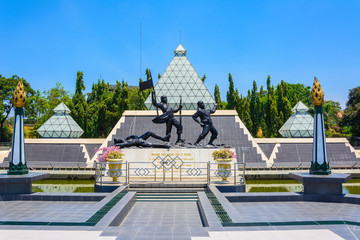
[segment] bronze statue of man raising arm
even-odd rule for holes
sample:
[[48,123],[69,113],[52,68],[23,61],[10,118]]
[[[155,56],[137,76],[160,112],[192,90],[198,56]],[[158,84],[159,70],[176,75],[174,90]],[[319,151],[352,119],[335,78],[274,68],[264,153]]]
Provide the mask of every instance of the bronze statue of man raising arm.
[[[213,146],[213,141],[217,138],[218,134],[217,130],[216,129],[213,124],[210,114],[215,113],[217,105],[216,103],[213,109],[205,109],[205,105],[202,101],[198,101],[197,106],[198,104],[198,109],[197,111],[192,117],[196,122],[200,124],[203,129],[202,132],[195,143],[195,145],[199,145],[200,141],[206,137],[206,136],[209,132],[210,131],[212,135],[208,144]],[[199,122],[198,117],[200,117],[200,121]]]
[[176,143],[183,141],[181,138],[182,130],[183,130],[183,126],[175,119],[174,114],[175,113],[182,109],[182,105],[180,104],[179,108],[174,110],[168,103],[167,101],[167,97],[165,96],[161,96],[161,102],[157,104],[156,97],[154,91],[152,91],[152,103],[156,108],[160,108],[163,113],[162,115],[155,117],[152,121],[157,124],[164,123],[166,123],[166,133],[167,141],[169,141],[171,132],[173,126],[177,129],[177,133],[178,137]]

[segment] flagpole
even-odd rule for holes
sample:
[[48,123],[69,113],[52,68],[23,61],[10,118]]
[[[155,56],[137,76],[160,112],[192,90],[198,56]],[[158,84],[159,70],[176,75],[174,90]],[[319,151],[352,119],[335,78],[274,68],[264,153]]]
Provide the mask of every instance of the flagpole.
[[[158,109],[158,107],[156,105],[157,116],[159,116]],[[156,93],[154,87],[153,89],[155,97],[156,100]]]
[[[182,108],[180,108],[180,125],[182,125]],[[182,96],[180,96],[180,105],[179,108],[182,104]]]

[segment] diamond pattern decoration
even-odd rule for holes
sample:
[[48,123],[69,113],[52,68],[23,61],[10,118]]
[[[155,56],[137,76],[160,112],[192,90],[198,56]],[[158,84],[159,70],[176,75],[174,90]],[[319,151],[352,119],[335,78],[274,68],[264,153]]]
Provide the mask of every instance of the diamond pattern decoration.
[[214,172],[214,174],[215,176],[224,178],[228,177],[232,175],[231,170],[232,169],[223,168],[225,167],[220,167],[219,169]]
[[[215,103],[215,101],[211,94],[191,64],[186,56],[186,51],[181,44],[176,48],[174,57],[157,83],[154,88],[159,102],[161,96],[167,96],[168,102],[173,108],[178,108],[180,101],[180,95],[182,98],[183,110],[197,110],[197,102],[201,100],[205,103],[206,108],[212,108]],[[145,106],[150,110],[156,109],[151,102],[151,95],[145,100]]]
[[313,132],[314,120],[312,116],[308,113],[307,112],[309,108],[304,104],[300,101],[294,106],[295,107],[291,110],[295,113],[290,116],[290,117],[280,129],[279,132],[283,137],[290,138],[306,138],[313,137]]
[[121,169],[120,169],[117,167],[114,168],[116,169],[110,169],[107,171],[107,175],[111,177],[115,177],[118,178],[122,176],[122,172]]
[[186,171],[189,176],[197,176],[201,175],[202,172],[201,169],[197,168],[190,168]]
[[167,170],[169,170],[174,167],[177,169],[179,169],[183,164],[183,162],[181,158],[177,156],[173,158],[171,156],[167,155],[164,158],[157,156],[152,163],[158,169],[160,169],[164,167]]
[[64,103],[60,103],[57,107],[53,109],[55,114],[46,121],[37,131],[41,137],[48,138],[78,138],[82,135],[84,131],[80,127],[69,114],[71,112]]
[[138,176],[147,176],[150,172],[148,168],[138,168],[135,170],[135,174]]

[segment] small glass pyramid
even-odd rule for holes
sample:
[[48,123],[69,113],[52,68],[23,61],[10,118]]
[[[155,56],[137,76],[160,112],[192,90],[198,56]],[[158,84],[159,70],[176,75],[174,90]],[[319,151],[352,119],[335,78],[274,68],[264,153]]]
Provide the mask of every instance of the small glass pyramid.
[[[186,50],[180,43],[174,52],[175,56],[174,57],[157,83],[154,88],[156,93],[157,99],[160,103],[160,96],[167,96],[168,103],[174,108],[178,108],[180,101],[180,97],[182,97],[183,110],[197,110],[197,102],[201,100],[205,103],[206,108],[213,108],[215,101],[211,94],[191,64],[186,56]],[[151,95],[145,100],[145,106],[150,110],[155,109],[151,102]]]
[[71,112],[67,106],[63,103],[61,103],[53,109],[55,113],[52,117],[47,120],[37,131],[41,137],[46,138],[78,138],[82,135],[84,131],[80,127],[69,114]]
[[280,129],[279,132],[283,137],[290,138],[308,138],[313,137],[314,120],[312,116],[308,113],[307,112],[309,108],[304,104],[300,101],[294,106],[295,107],[291,110],[295,113],[291,115],[291,116]]

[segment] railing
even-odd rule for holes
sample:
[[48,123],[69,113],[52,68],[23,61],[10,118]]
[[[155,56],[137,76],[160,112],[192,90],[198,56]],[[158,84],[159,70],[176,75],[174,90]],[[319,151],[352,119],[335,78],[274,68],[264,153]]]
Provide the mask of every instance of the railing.
[[241,184],[245,184],[245,163],[230,163],[224,170],[224,167],[219,167],[218,163],[203,162],[179,163],[175,161],[162,161],[157,163],[149,162],[119,162],[115,163],[101,162],[96,162],[95,179],[97,184],[103,185],[113,183],[112,177],[117,178],[115,183],[125,183],[123,184],[138,182],[168,182],[197,183],[207,183],[207,184],[224,182],[225,177],[227,183],[236,185]]

